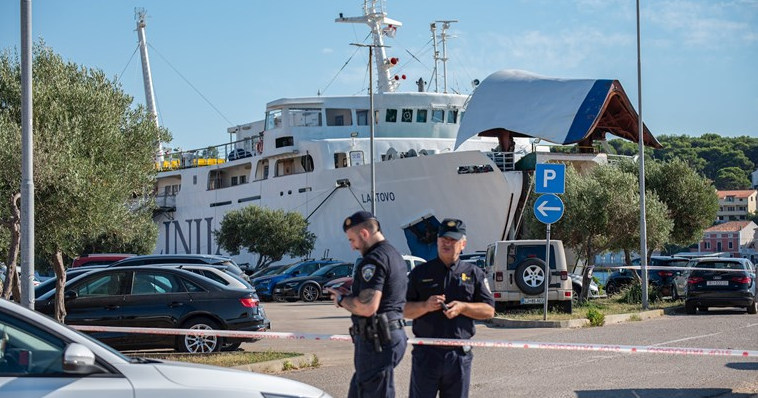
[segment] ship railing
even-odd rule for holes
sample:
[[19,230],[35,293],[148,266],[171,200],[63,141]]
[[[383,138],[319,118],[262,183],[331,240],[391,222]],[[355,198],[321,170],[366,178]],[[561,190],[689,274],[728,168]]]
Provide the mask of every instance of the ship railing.
[[170,150],[165,152],[161,157],[156,159],[155,164],[156,170],[161,171],[166,171],[207,166],[218,165],[230,161],[258,155],[262,152],[262,137],[249,137],[244,139],[209,147],[189,150]]
[[515,169],[514,152],[484,152],[496,165],[502,172],[509,171],[514,171]]
[[627,161],[632,161],[636,160],[636,156],[621,155],[613,154],[606,154],[607,158],[609,164],[615,164]]
[[164,209],[171,209],[176,208],[176,194],[169,194],[163,193],[165,194],[156,195],[155,199],[156,203],[156,207]]

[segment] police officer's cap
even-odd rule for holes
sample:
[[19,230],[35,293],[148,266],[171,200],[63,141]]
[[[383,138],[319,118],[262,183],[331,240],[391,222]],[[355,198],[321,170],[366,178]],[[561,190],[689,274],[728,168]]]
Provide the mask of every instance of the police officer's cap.
[[446,237],[458,240],[462,239],[466,234],[466,227],[463,221],[457,219],[447,218],[442,221],[438,230],[438,237]]
[[354,226],[370,220],[374,220],[377,221],[377,225],[379,225],[378,221],[371,212],[365,211],[358,211],[344,220],[343,225],[343,231],[347,231],[349,229]]

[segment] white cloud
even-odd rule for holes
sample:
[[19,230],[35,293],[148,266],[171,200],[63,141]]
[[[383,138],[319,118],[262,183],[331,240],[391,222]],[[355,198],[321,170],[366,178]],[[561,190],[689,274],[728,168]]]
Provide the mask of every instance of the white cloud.
[[683,0],[673,0],[671,1],[659,1],[650,3],[650,7],[644,10],[646,17],[657,27],[671,34],[671,39],[685,46],[698,47],[718,48],[728,46],[739,46],[755,43],[758,37],[755,31],[755,16],[758,9],[758,1],[752,0],[743,0],[712,2],[707,2]]

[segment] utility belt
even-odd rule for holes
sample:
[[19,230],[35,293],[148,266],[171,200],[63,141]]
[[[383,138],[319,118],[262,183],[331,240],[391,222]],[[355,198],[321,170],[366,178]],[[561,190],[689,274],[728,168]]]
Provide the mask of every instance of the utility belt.
[[382,352],[382,345],[392,341],[391,331],[401,329],[405,326],[405,320],[401,319],[389,320],[386,313],[376,314],[370,317],[361,317],[349,328],[349,332],[355,344],[356,336],[359,336],[367,341],[373,342],[374,348],[377,353]]

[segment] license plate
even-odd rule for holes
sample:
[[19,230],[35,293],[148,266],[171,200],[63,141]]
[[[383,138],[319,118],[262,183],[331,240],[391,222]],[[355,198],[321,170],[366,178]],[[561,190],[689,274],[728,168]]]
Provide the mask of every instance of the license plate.
[[707,286],[728,286],[729,282],[725,280],[715,280],[711,281],[707,281]]
[[274,289],[274,292],[277,293],[281,292],[281,289]]
[[544,298],[542,297],[535,297],[533,298],[522,298],[521,300],[521,304],[544,304]]

